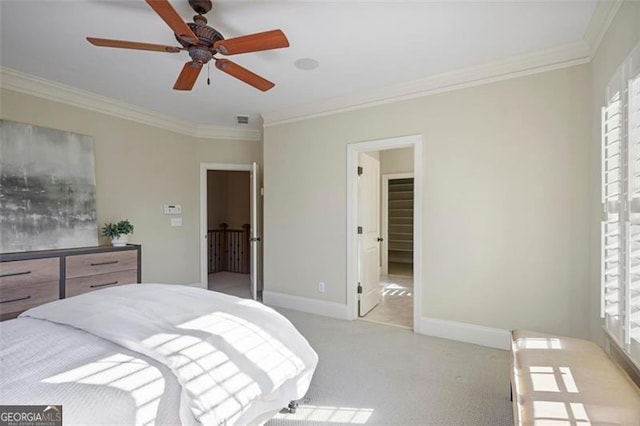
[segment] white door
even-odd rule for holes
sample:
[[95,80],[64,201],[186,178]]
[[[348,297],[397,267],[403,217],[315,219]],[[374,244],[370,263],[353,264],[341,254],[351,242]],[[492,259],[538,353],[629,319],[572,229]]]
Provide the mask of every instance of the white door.
[[258,211],[258,198],[257,194],[258,188],[258,165],[254,161],[251,166],[250,181],[250,200],[251,220],[250,253],[250,270],[251,292],[253,300],[257,300],[257,290],[258,284],[257,280],[258,272],[258,245],[261,241],[259,234],[259,227],[257,211]]
[[378,159],[367,153],[360,153],[359,160],[361,171],[358,180],[358,226],[363,229],[359,239],[359,304],[359,316],[363,316],[379,303],[381,299],[380,274],[380,167]]

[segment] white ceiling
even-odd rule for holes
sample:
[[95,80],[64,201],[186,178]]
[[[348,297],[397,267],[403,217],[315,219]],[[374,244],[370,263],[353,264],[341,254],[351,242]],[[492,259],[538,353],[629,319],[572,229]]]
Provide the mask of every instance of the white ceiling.
[[[332,98],[365,93],[401,83],[527,54],[582,42],[596,6],[596,0],[550,1],[365,1],[268,1],[219,0],[207,15],[210,24],[227,38],[278,28],[284,31],[291,43],[291,48],[233,56],[229,58],[276,83],[276,88],[263,93],[211,67],[211,85],[207,86],[205,68],[191,93],[174,91],[172,86],[188,56],[186,52],[171,54],[93,47],[84,38],[90,36],[176,45],[173,33],[143,0],[43,0],[0,0],[0,66],[15,70],[162,113],[200,125],[235,126],[235,115],[249,115],[251,128],[260,128],[260,113],[282,110]],[[194,14],[186,0],[172,0],[172,4],[187,22]],[[304,71],[293,66],[299,58],[313,58],[321,64],[316,70]]]

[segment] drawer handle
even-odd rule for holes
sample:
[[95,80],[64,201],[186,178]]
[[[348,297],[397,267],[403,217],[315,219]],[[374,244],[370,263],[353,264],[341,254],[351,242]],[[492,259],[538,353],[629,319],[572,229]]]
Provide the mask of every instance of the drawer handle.
[[0,301],[0,303],[7,303],[19,301],[26,300],[31,298],[31,296],[30,295],[25,297],[13,299]]
[[103,283],[105,284],[90,285],[90,288],[97,288],[106,286],[115,285],[119,283],[119,281],[113,281],[115,282]]
[[89,265],[94,266],[106,265],[113,264],[117,264],[118,262],[116,259],[115,261],[111,261],[95,263],[92,263]]
[[15,276],[26,275],[31,274],[31,271],[22,271],[24,272],[20,272],[10,273],[0,274],[0,278]]

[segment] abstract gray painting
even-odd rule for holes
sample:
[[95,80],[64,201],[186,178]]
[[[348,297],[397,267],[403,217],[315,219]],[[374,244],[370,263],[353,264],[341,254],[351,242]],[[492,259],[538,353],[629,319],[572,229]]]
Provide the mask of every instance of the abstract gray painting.
[[93,246],[98,245],[94,154],[92,137],[4,120],[0,120],[0,253],[74,247]]

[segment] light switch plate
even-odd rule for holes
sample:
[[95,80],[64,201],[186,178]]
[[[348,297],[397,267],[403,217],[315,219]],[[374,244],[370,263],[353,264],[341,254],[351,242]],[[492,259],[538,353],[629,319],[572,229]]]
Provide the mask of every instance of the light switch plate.
[[174,227],[181,227],[182,225],[182,218],[180,217],[175,217],[171,218],[171,226]]

